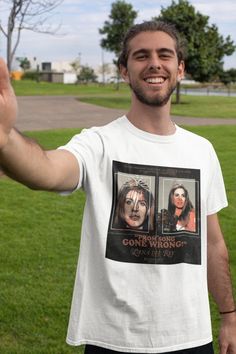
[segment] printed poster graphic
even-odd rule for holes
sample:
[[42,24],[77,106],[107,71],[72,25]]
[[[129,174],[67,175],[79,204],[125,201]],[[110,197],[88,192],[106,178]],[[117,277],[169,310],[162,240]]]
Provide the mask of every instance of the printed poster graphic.
[[201,264],[200,184],[200,170],[124,163],[113,161],[113,200],[108,230],[106,250],[106,258],[122,262],[154,264],[173,264],[180,263]]

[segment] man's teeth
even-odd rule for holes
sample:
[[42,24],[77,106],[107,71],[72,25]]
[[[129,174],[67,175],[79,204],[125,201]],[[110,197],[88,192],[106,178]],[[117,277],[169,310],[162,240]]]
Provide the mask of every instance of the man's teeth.
[[166,80],[165,79],[160,77],[156,78],[149,78],[145,79],[146,82],[155,84],[162,83]]

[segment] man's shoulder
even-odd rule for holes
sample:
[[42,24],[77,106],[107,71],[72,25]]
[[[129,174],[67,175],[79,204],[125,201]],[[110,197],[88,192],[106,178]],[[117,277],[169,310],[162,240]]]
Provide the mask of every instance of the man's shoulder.
[[181,127],[178,127],[179,133],[180,137],[181,135],[182,140],[183,138],[187,140],[192,144],[200,144],[207,147],[212,147],[212,143],[206,138],[198,134]]
[[120,117],[119,117],[104,125],[100,126],[95,126],[88,128],[82,130],[83,133],[94,133],[100,135],[104,134],[107,132],[111,132],[114,130],[115,132],[120,125],[121,128],[123,122],[125,118],[124,116]]

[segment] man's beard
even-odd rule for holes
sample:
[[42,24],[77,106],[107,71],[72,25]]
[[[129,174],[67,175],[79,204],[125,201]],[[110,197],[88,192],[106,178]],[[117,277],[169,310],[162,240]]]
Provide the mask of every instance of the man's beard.
[[158,94],[158,91],[154,97],[150,97],[147,93],[147,96],[146,93],[144,89],[138,85],[132,85],[131,83],[129,84],[131,89],[134,93],[137,98],[141,103],[151,106],[157,107],[161,107],[165,105],[169,100],[177,85],[177,83],[175,83],[168,87],[167,92],[163,95]]

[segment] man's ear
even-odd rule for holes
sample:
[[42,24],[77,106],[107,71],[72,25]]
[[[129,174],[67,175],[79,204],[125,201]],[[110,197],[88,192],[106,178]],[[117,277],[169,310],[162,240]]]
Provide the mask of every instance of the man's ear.
[[184,78],[185,70],[185,65],[184,61],[180,61],[180,63],[178,65],[178,74],[177,79],[179,82]]
[[120,65],[119,68],[120,74],[124,81],[128,83],[129,83],[129,78],[128,71],[127,67],[126,67],[122,65]]

